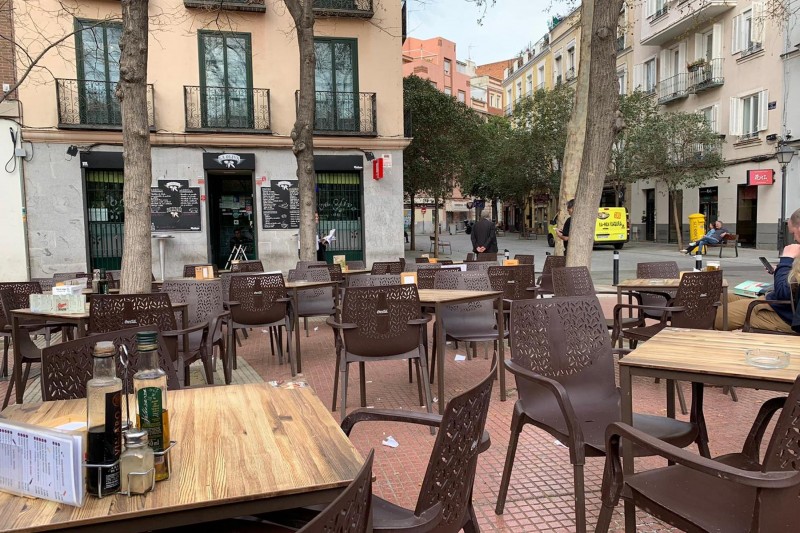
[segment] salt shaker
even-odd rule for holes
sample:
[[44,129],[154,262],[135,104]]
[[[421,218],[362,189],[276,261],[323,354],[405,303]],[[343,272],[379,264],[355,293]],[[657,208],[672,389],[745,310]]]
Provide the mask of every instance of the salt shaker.
[[125,449],[120,458],[121,487],[123,493],[132,494],[143,494],[151,490],[155,482],[154,453],[148,444],[148,432],[141,430],[130,430],[125,433]]

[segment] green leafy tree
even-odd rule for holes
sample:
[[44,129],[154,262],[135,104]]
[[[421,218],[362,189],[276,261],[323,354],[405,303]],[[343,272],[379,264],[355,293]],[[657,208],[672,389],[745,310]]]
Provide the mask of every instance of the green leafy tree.
[[[631,132],[626,149],[630,152],[628,156],[631,167],[639,169],[640,177],[652,178],[663,183],[670,192],[696,187],[711,179],[719,177],[725,167],[725,161],[721,154],[721,140],[718,134],[713,131],[704,117],[695,113],[669,112],[655,115],[649,118],[638,128]],[[671,207],[679,248],[683,248],[678,210],[674,193]]]
[[[404,191],[413,206],[414,198],[423,193],[433,197],[437,206],[461,182],[469,182],[478,170],[475,154],[481,137],[479,131],[481,120],[478,114],[453,98],[440,92],[427,81],[414,75],[404,79],[404,109],[406,116],[411,116],[411,131],[412,141],[404,153]],[[438,209],[434,209],[434,224],[438,229]],[[438,252],[438,231],[434,233]],[[414,216],[412,207],[412,240],[413,236]]]

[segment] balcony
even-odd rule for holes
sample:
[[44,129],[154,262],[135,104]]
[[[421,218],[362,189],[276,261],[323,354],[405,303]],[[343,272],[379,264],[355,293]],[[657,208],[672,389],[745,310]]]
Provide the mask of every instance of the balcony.
[[[121,130],[122,124],[120,103],[115,94],[117,82],[70,79],[56,79],[56,91],[58,111],[58,127],[65,129],[80,129]],[[147,84],[148,123],[151,130],[155,128],[153,97],[153,84]]]
[[270,133],[270,95],[268,89],[248,88],[184,86],[185,128],[186,132],[221,132],[244,133]]
[[187,8],[194,8],[212,11],[222,10],[229,11],[238,11],[266,13],[266,6],[264,0],[184,0],[184,6]]
[[658,104],[663,104],[688,97],[688,73],[682,73],[663,80],[658,83]]
[[685,0],[659,16],[650,18],[642,24],[641,35],[641,44],[648,46],[662,46],[675,39],[692,33],[705,24],[718,17],[723,13],[735,7],[737,3],[733,0]]
[[[315,91],[315,115],[314,134],[321,135],[368,136],[377,136],[377,112],[376,93],[337,92],[333,91]],[[299,91],[296,91],[296,101],[299,101]]]
[[325,17],[347,17],[372,18],[374,14],[373,7],[373,0],[314,0],[314,12],[316,16]]
[[689,77],[689,91],[695,93],[701,92],[713,88],[718,87],[724,84],[723,69],[723,58],[717,58],[690,68]]

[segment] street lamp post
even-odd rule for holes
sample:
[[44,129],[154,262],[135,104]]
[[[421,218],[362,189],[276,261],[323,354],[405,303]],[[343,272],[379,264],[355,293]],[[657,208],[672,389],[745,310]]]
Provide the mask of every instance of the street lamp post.
[[781,166],[782,174],[781,204],[779,224],[778,225],[778,252],[780,253],[786,245],[786,216],[787,172],[787,167],[795,154],[795,150],[782,142],[781,142],[776,151],[776,158]]

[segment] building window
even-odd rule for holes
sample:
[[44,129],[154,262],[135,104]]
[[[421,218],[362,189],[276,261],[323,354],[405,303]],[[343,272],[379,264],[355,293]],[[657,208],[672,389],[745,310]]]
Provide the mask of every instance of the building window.
[[78,62],[78,92],[81,124],[121,125],[121,113],[119,101],[115,96],[116,85],[119,80],[119,66],[120,50],[119,43],[123,25],[116,23],[77,20],[76,30],[84,29],[75,33]]
[[452,96],[452,88],[450,87],[445,87],[444,89],[444,93],[449,96]]
[[201,122],[203,127],[214,128],[246,128],[251,127],[253,107],[252,95],[251,43],[249,34],[222,32],[202,32],[198,33],[199,40],[201,100],[202,113]]
[[643,75],[644,77],[643,82],[643,89],[645,93],[654,93],[655,91],[657,81],[656,66],[656,59],[654,58],[644,62]]
[[316,96],[315,129],[330,131],[358,131],[359,123],[357,64],[358,60],[357,39],[315,39],[315,86]]
[[526,93],[528,93],[529,94],[533,92],[533,75],[534,74],[530,73],[526,75]]
[[537,85],[537,89],[542,89],[544,88],[545,80],[545,66],[541,64],[538,68]]
[[767,91],[762,91],[738,98],[731,98],[730,129],[731,135],[738,135],[742,140],[757,137],[759,132],[767,129],[768,125],[767,115],[768,103],[768,96]]
[[445,58],[444,63],[444,73],[447,77],[451,75],[451,60]]
[[646,0],[646,18],[654,18],[659,17],[667,13],[667,0]]
[[523,96],[522,87],[522,81],[518,80],[516,84],[516,89],[517,93],[516,95],[518,101]]
[[554,77],[556,85],[562,83],[562,60],[561,56],[557,56],[554,60]]
[[717,118],[717,106],[713,105],[700,109],[699,112],[705,119],[709,127],[713,132],[718,133]]
[[764,6],[763,2],[753,2],[751,8],[745,11],[733,19],[732,43],[732,53],[735,54],[740,52],[744,55],[760,50],[762,46],[764,34],[764,18],[763,14]]
[[617,77],[619,88],[619,94],[624,96],[627,92],[627,77],[625,69],[617,71]]
[[461,90],[458,91],[458,95],[457,97],[459,102],[464,103],[465,103],[465,92]]
[[568,71],[574,72],[576,66],[575,55],[575,50],[574,46],[567,49],[567,67]]

